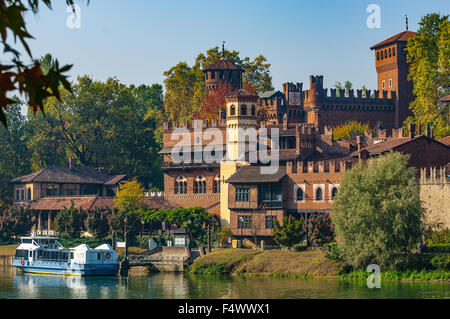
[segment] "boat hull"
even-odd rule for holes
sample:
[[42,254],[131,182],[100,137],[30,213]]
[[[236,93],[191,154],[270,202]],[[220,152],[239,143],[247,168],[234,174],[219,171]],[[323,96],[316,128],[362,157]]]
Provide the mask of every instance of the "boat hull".
[[71,265],[67,263],[32,263],[26,262],[22,265],[20,261],[14,259],[13,266],[21,270],[26,273],[46,274],[51,275],[78,276],[113,276],[117,275],[119,268],[119,264],[92,264],[80,265],[82,264]]

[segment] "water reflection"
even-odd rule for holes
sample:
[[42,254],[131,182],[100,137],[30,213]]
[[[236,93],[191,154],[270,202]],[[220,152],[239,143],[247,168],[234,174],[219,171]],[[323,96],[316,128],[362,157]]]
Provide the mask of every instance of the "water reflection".
[[69,277],[42,275],[24,274],[10,267],[0,267],[0,299],[10,298],[15,299],[32,299],[40,298],[53,299],[137,299],[168,298],[182,299],[197,298],[231,299],[246,298],[250,299],[279,298],[384,298],[450,298],[450,284],[446,283],[414,282],[381,282],[381,289],[371,289],[367,288],[365,281],[349,281],[316,279],[306,280],[276,279],[264,277],[215,276],[167,273],[134,275],[127,278],[118,277]]

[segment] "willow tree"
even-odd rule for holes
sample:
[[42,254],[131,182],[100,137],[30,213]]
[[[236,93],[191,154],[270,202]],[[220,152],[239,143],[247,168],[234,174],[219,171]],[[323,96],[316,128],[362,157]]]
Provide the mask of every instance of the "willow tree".
[[423,215],[419,195],[419,187],[416,182],[414,169],[407,167],[408,156],[400,153],[391,152],[374,159],[360,163],[345,173],[341,183],[340,190],[333,201],[333,211],[331,216],[339,248],[346,262],[356,268],[361,268],[373,263],[379,265],[384,269],[393,267],[395,262],[401,259],[405,255],[400,253],[416,246],[423,229],[422,225]]

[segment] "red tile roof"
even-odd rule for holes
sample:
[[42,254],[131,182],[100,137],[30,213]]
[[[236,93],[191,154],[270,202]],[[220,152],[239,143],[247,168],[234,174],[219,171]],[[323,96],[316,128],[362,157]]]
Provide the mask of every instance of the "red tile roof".
[[450,146],[450,135],[448,136],[447,136],[438,140],[440,142],[448,146]]
[[401,42],[406,41],[411,38],[415,36],[415,32],[409,31],[403,31],[377,44],[369,48],[372,50],[382,46],[387,45],[394,42]]
[[243,69],[239,66],[236,65],[227,59],[226,58],[222,58],[217,61],[213,63],[204,69],[203,71],[212,70],[227,70],[229,69],[234,70],[238,70],[243,71]]
[[[115,203],[113,197],[82,196],[77,197],[45,197],[31,203],[30,207],[32,210],[36,210],[49,211],[47,210],[58,211],[66,208],[70,208],[73,204],[76,209],[82,208],[84,210],[97,208],[112,209]],[[150,209],[173,208],[173,206],[163,197],[145,197],[140,201]]]

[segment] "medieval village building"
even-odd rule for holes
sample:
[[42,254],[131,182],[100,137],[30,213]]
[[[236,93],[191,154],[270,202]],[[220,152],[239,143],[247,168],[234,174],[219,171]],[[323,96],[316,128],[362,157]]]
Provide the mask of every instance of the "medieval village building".
[[[309,90],[304,90],[302,83],[284,83],[282,91],[270,91],[255,95],[243,90],[241,77],[243,70],[222,56],[220,60],[204,69],[206,87],[209,92],[227,81],[235,90],[226,97],[226,108],[220,112],[218,119],[210,122],[198,120],[188,123],[164,125],[164,147],[160,152],[163,158],[164,184],[165,199],[176,206],[202,206],[219,218],[222,226],[229,227],[237,239],[249,238],[270,239],[274,218],[281,222],[285,215],[303,216],[306,220],[311,214],[331,212],[333,199],[338,192],[343,174],[359,161],[374,157],[392,150],[411,155],[408,166],[422,169],[422,176],[430,176],[436,167],[444,169],[443,174],[448,174],[445,167],[450,161],[450,149],[447,144],[433,139],[430,127],[417,127],[410,125],[406,131],[402,128],[404,120],[410,115],[409,104],[413,99],[411,82],[407,80],[408,67],[405,48],[408,39],[414,36],[414,32],[404,31],[371,47],[373,51],[378,80],[376,91],[351,90],[328,90],[323,87],[323,76],[310,75]],[[352,120],[369,124],[371,131],[362,136],[333,139],[333,128]],[[269,153],[277,157],[278,169],[270,174],[263,174],[261,169],[265,164],[258,160],[252,163],[249,159],[254,151],[258,156],[262,145],[266,145]],[[276,136],[270,135],[264,140],[259,136],[252,149],[251,141],[239,136],[238,130],[261,129],[277,129]],[[225,157],[219,161],[193,160],[212,147]],[[199,129],[213,129],[227,137],[222,140],[212,140],[208,134],[199,134]],[[184,142],[187,146],[182,149],[184,161],[175,161],[174,156]],[[174,138],[174,133],[184,131],[185,138],[181,144],[179,136]],[[262,110],[265,116],[262,120],[256,115]],[[243,152],[239,153],[236,146],[241,144]],[[275,139],[278,145],[272,149]]]

